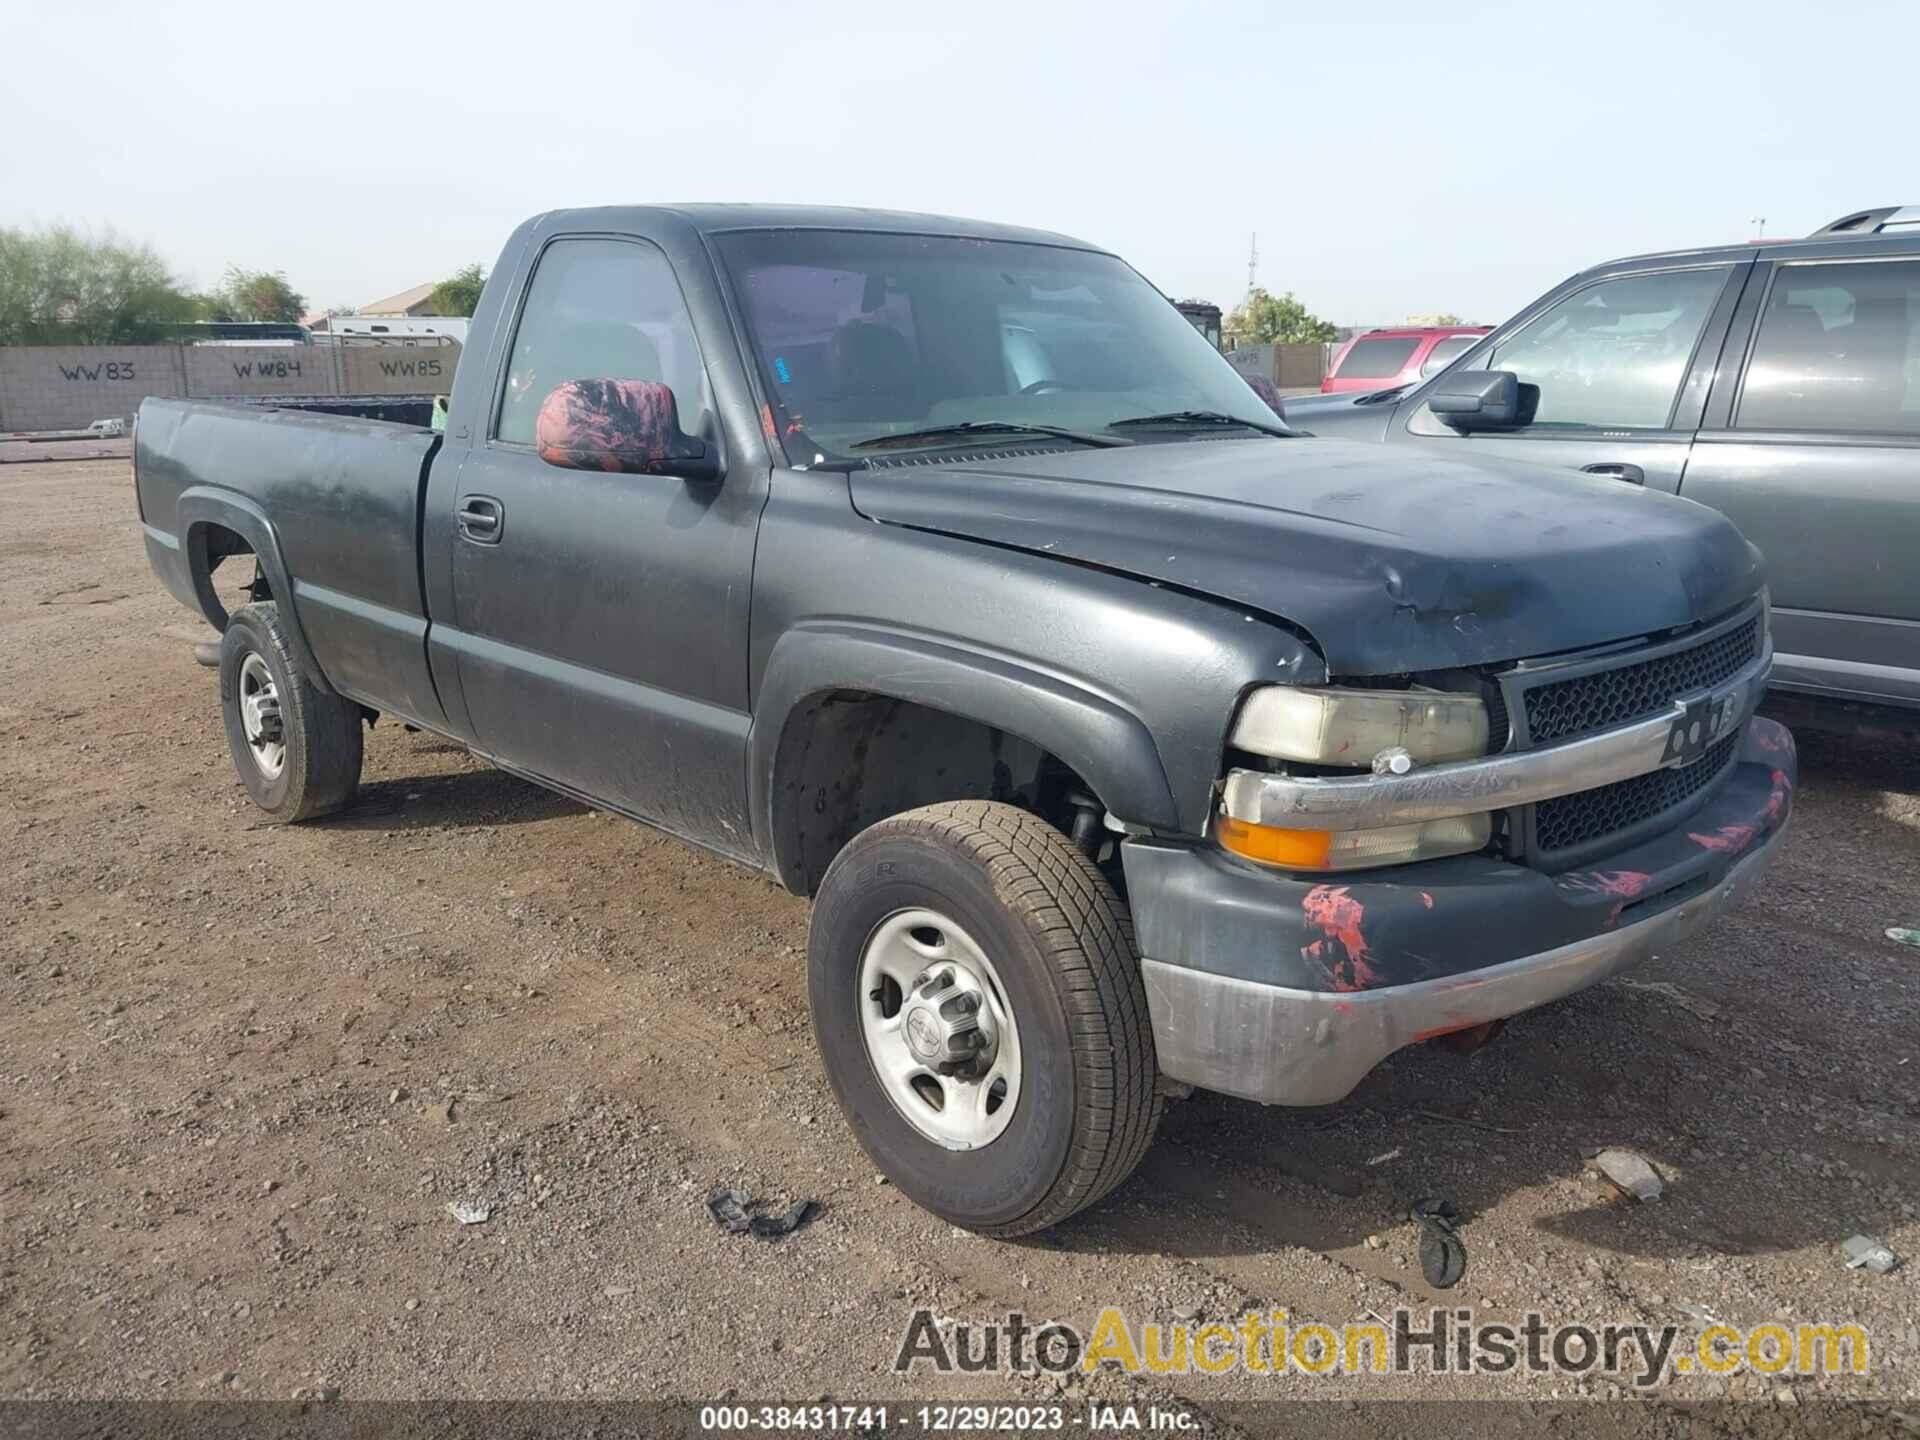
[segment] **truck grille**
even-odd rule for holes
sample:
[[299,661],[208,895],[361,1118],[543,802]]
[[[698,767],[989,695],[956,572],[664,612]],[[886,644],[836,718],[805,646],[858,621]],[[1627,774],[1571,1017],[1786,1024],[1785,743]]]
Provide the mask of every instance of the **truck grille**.
[[[1549,669],[1535,679],[1525,666],[1506,674],[1503,687],[1516,745],[1532,749],[1649,719],[1670,710],[1674,703],[1727,682],[1759,659],[1764,645],[1764,617],[1756,607],[1747,614],[1649,653],[1629,653],[1581,664],[1579,672],[1557,680]],[[1738,731],[1711,746],[1697,762],[1679,769],[1664,769],[1585,792],[1542,801],[1520,812],[1510,846],[1538,869],[1557,870],[1604,852],[1611,842],[1630,843],[1635,831],[1702,797],[1731,773],[1740,741]]]
[[1735,757],[1741,735],[1738,730],[1707,749],[1693,764],[1677,769],[1658,770],[1592,790],[1539,802],[1535,808],[1535,846],[1543,854],[1570,849],[1629,829],[1695,797],[1726,772]]
[[1680,696],[1713,687],[1732,677],[1759,656],[1760,620],[1757,616],[1694,646],[1635,663],[1537,687],[1525,692],[1524,703],[1531,743],[1537,746],[1645,719],[1668,708]]

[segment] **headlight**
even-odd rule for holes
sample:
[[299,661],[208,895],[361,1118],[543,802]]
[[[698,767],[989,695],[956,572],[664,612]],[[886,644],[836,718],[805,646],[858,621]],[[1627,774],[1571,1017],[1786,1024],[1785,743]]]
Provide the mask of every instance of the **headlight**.
[[[1415,765],[1482,757],[1488,752],[1489,722],[1486,704],[1476,696],[1427,689],[1371,690],[1272,686],[1250,693],[1231,732],[1233,747],[1263,756],[1366,771],[1382,751],[1400,748]],[[1349,831],[1285,829],[1219,815],[1214,836],[1222,847],[1245,858],[1282,868],[1325,872],[1400,864],[1481,850],[1490,842],[1492,816],[1482,813],[1401,826]]]
[[1415,763],[1431,763],[1485,755],[1489,733],[1487,707],[1479,697],[1425,689],[1385,691],[1271,686],[1254,691],[1245,701],[1230,738],[1234,747],[1268,757],[1366,769],[1381,750],[1403,746]]

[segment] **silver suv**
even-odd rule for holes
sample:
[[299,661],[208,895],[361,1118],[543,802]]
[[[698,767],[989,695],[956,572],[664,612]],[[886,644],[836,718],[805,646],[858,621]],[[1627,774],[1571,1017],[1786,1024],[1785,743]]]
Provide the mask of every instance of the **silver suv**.
[[1418,385],[1359,397],[1315,397],[1285,402],[1288,421],[1321,435],[1443,447],[1459,453],[1550,463],[1696,500],[1724,512],[1766,556],[1774,607],[1775,691],[1902,707],[1908,726],[1920,719],[1920,205],[1853,212],[1801,240],[1671,252],[1612,261],[1571,278],[1494,331],[1444,371]]

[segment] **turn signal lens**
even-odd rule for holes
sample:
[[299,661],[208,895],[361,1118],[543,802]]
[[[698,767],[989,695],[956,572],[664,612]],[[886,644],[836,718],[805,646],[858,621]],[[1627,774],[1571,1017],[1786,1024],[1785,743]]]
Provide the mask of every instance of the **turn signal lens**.
[[1292,830],[1246,822],[1222,814],[1215,830],[1220,844],[1229,851],[1262,863],[1293,868],[1326,869],[1334,832],[1315,830]]
[[1475,851],[1486,847],[1491,835],[1491,817],[1486,813],[1440,819],[1419,824],[1352,831],[1295,830],[1256,824],[1221,815],[1216,818],[1215,835],[1221,846],[1236,855],[1279,868],[1321,871],[1334,871],[1400,864]]
[[1476,696],[1422,689],[1378,690],[1269,686],[1253,691],[1244,702],[1232,733],[1232,744],[1239,749],[1268,757],[1366,769],[1381,750],[1403,746],[1415,763],[1431,763],[1485,755],[1490,734],[1486,704]]

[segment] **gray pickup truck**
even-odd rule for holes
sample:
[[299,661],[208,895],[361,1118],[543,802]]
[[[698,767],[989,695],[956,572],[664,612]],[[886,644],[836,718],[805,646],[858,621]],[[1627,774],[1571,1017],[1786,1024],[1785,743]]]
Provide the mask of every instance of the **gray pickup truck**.
[[[700,206],[550,212],[515,232],[484,291],[441,434],[393,423],[150,399],[137,426],[137,496],[150,562],[173,593],[220,629],[220,705],[239,776],[270,818],[312,820],[349,803],[377,715],[446,735],[502,768],[721,852],[814,899],[808,986],[824,1066],[858,1139],[907,1195],[952,1222],[998,1236],[1042,1229],[1109,1192],[1147,1150],[1165,1099],[1196,1086],[1290,1106],[1338,1101],[1391,1051],[1560,998],[1674,943],[1755,882],[1787,823],[1796,766],[1789,732],[1753,714],[1773,653],[1758,554],[1725,519],[1694,503],[1569,472],[1295,436],[1159,292],[1113,255],[1063,236],[922,216],[818,209]],[[214,571],[237,560],[250,602],[228,613]]]

